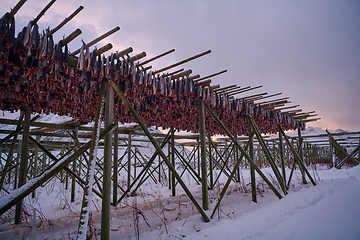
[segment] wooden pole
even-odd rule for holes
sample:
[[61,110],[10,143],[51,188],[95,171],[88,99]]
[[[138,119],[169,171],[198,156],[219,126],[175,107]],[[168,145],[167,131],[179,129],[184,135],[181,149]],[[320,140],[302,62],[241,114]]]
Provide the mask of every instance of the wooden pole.
[[[168,187],[171,191],[172,187],[172,183],[171,178],[172,180],[172,174],[170,168],[168,168]],[[170,159],[171,151],[171,146],[170,141],[167,146],[168,146],[167,151],[167,155],[168,153],[167,157]],[[171,134],[171,130],[170,128],[170,132]],[[171,160],[170,161],[171,163]]]
[[[238,150],[235,146],[234,153],[235,158],[234,165],[235,165],[237,160],[239,159],[239,155]],[[239,182],[241,182],[240,171],[240,165],[237,169],[236,176],[237,174],[236,179],[236,181]],[[237,135],[233,136],[235,137],[236,141],[238,141]]]
[[46,12],[56,1],[57,0],[53,0],[49,2],[38,15],[35,19],[31,21],[34,26]]
[[154,75],[167,70],[180,65],[195,59],[203,56],[207,54],[211,53],[211,50],[207,50],[209,51],[206,51],[202,53],[198,54],[194,56],[181,61],[171,65],[158,70],[153,72],[153,76]]
[[[120,26],[119,28],[118,26],[113,29],[100,36],[84,46],[86,48],[91,46],[97,43],[105,38],[118,31],[119,29],[120,31]],[[70,55],[76,55],[80,53],[81,48],[79,48],[79,49],[71,53]]]
[[118,135],[119,135],[118,123],[119,122],[115,121],[117,127],[116,128],[114,134],[114,147],[113,166],[113,203],[112,203],[115,207],[117,204],[117,192],[118,174],[118,151],[119,139]]
[[128,153],[127,158],[128,156],[127,165],[127,187],[130,188],[131,180],[131,152],[132,154],[131,150],[132,138],[131,133],[132,135],[131,131],[129,131],[128,136],[128,142],[127,155]]
[[263,87],[261,85],[259,86],[254,87],[250,88],[245,87],[247,88],[242,88],[245,90],[238,89],[240,90],[230,93],[232,94],[228,93],[229,97],[231,95],[235,95],[246,92],[252,90]]
[[[170,149],[170,160],[172,165],[176,170],[175,161],[175,149],[174,133],[174,129],[172,126],[170,131],[171,131],[170,145],[169,151]],[[173,174],[171,174],[171,188],[172,196],[174,196],[176,195],[176,191],[175,188],[176,184],[175,175]]]
[[[286,173],[285,164],[284,151],[283,140],[282,136],[280,132],[280,129],[278,134],[279,136],[279,153],[281,165],[282,171],[282,176],[285,183],[286,183]],[[280,126],[277,127],[280,128]]]
[[161,75],[164,77],[172,76],[173,75],[181,72],[185,70],[183,68],[169,73],[168,73]]
[[[110,217],[111,195],[111,179],[112,157],[112,148],[113,134],[111,133],[105,137],[104,142],[103,175],[103,186],[102,197],[101,232],[101,240],[110,240]],[[106,93],[105,114],[105,128],[106,128],[112,125],[114,121],[113,113],[114,105],[114,92],[113,88],[107,85]]]
[[209,209],[208,198],[208,191],[207,172],[206,151],[206,136],[205,117],[205,113],[204,102],[202,101],[198,101],[199,103],[199,112],[200,120],[199,118],[200,132],[200,136],[201,156],[201,176],[202,182],[201,180],[202,186],[202,201],[204,211]]
[[14,16],[18,11],[24,4],[27,0],[20,0],[10,12],[8,16],[8,24]]
[[146,57],[146,52],[141,52],[143,53],[140,53],[129,58],[129,62],[133,62],[138,60],[144,57]]
[[[301,161],[304,165],[304,159],[303,148],[303,144],[302,146],[303,140],[301,134],[301,130],[300,128],[296,129],[298,130],[298,134],[299,144],[298,142],[299,156]],[[307,184],[306,177],[305,179],[305,174],[302,168],[300,168],[300,169],[302,176],[302,180],[303,184]]]
[[[27,171],[27,167],[29,151],[28,145],[29,139],[30,122],[31,114],[31,110],[28,106],[25,111],[23,127],[22,146],[20,164],[18,187],[19,187],[23,186],[26,182]],[[22,219],[21,220],[22,210],[22,199],[17,203],[15,213],[15,224],[20,224]]]
[[157,59],[169,54],[175,51],[175,49],[172,49],[166,52],[156,56],[145,61],[138,64],[138,66],[141,66],[146,64]]
[[215,92],[220,92],[218,93],[225,92],[225,90],[230,89],[232,89],[240,87],[241,86],[238,86],[234,84],[235,85],[230,85],[222,88],[218,88],[213,90]]
[[195,83],[196,86],[205,86],[210,84],[211,83],[211,79],[207,79],[209,80],[206,80],[198,82]]
[[210,78],[216,76],[227,72],[227,70],[223,70],[223,71],[218,72],[214,74],[209,75],[195,80],[193,81],[196,82]]
[[208,145],[209,149],[209,167],[210,175],[209,173],[210,181],[210,185],[209,189],[212,190],[213,190],[214,186],[213,173],[213,162],[212,164],[213,159],[212,152],[212,147],[211,149],[212,141],[211,134],[212,133],[208,132],[208,141],[209,147]]
[[76,10],[68,17],[63,20],[63,22],[62,22],[56,27],[48,32],[47,35],[49,37],[59,30],[61,28],[72,19],[82,10],[85,8],[82,6],[81,6]]
[[119,58],[124,56],[132,52],[133,52],[133,48],[131,47],[128,48],[123,50],[119,52],[115,53],[115,58]]
[[[75,202],[76,183],[76,180],[74,175],[72,175],[71,182],[72,180],[71,185],[71,202]],[[76,166],[77,161],[75,159],[72,164],[72,170],[75,174],[76,172]],[[78,132],[79,126],[76,126],[74,132],[75,139],[78,139]]]
[[173,75],[171,76],[171,80],[172,80],[182,77],[190,75],[192,72],[192,70],[190,69],[185,71],[184,71],[175,75]]
[[73,40],[78,36],[83,33],[82,32],[80,29],[77,29],[68,36],[62,40],[59,41],[59,46],[62,47],[64,46]]
[[244,87],[239,89],[232,90],[227,92],[228,95],[231,96],[237,94],[237,92],[242,91],[246,89],[250,89],[250,86],[246,86],[248,87]]
[[[254,167],[250,164],[250,171],[251,185],[252,201],[256,203],[257,203],[256,186],[256,180],[255,171]],[[248,118],[248,127],[249,145],[249,157],[252,159],[254,159],[254,153],[253,142],[253,138],[250,138],[251,135],[254,135],[254,133],[251,122],[250,123],[250,118]]]
[[[38,160],[39,162],[39,148],[37,147],[35,147],[34,154],[33,163],[32,167],[33,165],[33,171],[32,175],[34,179],[35,178],[37,174],[37,169],[39,165]],[[35,189],[32,193],[32,198],[35,198],[36,196],[36,191]],[[39,143],[40,141],[41,136],[37,135],[36,138]]]

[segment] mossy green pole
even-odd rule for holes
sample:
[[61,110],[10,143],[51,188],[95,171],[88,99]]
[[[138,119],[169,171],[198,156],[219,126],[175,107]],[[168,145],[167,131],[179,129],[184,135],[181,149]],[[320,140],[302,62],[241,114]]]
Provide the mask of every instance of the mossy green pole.
[[[170,156],[171,163],[175,170],[175,149],[174,133],[174,129],[172,126],[170,130],[171,132],[170,146],[169,148],[170,152],[169,156]],[[172,196],[175,196],[176,194],[176,182],[174,174],[171,174],[171,188]]]
[[127,175],[127,186],[129,189],[131,182],[131,156],[132,152],[131,150],[132,140],[131,131],[129,131],[128,136],[128,146],[127,151],[128,155],[127,158],[128,156]]
[[210,175],[209,173],[210,181],[210,188],[208,189],[213,190],[214,186],[213,173],[213,163],[212,148],[211,149],[212,142],[211,135],[209,131],[208,135],[209,153],[209,171]]
[[[38,165],[39,157],[39,148],[37,147],[35,147],[34,154],[33,167],[33,171],[32,175],[34,179],[35,178],[37,174],[37,170],[39,163]],[[36,197],[36,193],[35,189],[32,193],[32,198],[35,198]],[[37,135],[36,138],[39,143],[40,141],[41,136]]]
[[[282,171],[282,173],[283,180],[286,184],[286,174],[285,163],[284,152],[283,139],[282,135],[279,129],[279,147],[278,145],[279,149],[279,153],[281,165]],[[277,127],[280,128],[280,126]]]
[[[75,202],[76,182],[75,176],[73,175],[72,174],[71,181],[71,202]],[[78,139],[78,132],[79,126],[76,126],[74,131],[74,135],[75,139]],[[76,173],[76,162],[78,161],[74,160],[72,164],[72,169],[73,173]]]
[[[27,172],[28,162],[29,148],[28,144],[29,140],[30,122],[31,114],[31,109],[28,107],[25,111],[24,121],[23,126],[22,147],[20,163],[19,178],[18,183],[18,187],[20,187],[26,183]],[[17,203],[15,211],[15,224],[20,224],[21,222],[22,208],[22,199]]]
[[[236,177],[236,181],[239,182],[241,181],[240,172],[240,165],[237,170]],[[239,157],[238,149],[235,147],[234,153],[235,159],[235,164],[236,162]],[[237,141],[238,141],[237,136],[234,136],[236,140]]]
[[[256,187],[256,183],[255,170],[251,164],[250,165],[250,173],[251,185],[252,201],[256,203],[257,203]],[[249,147],[249,157],[252,159],[254,159],[254,153],[253,138],[250,138],[250,136],[254,135],[254,133],[253,128],[249,117],[248,120],[248,129],[249,143],[248,141]]]
[[[300,128],[296,129],[298,130],[298,134],[299,144],[298,142],[299,156],[300,158],[302,163],[304,164],[304,160],[303,147],[303,140],[301,134],[301,130]],[[306,179],[305,174],[302,168],[300,168],[300,169],[302,176],[302,180],[303,184],[307,184],[307,183]]]
[[116,128],[114,132],[114,146],[113,165],[113,199],[112,203],[115,207],[117,204],[117,192],[118,186],[117,188],[118,178],[118,147],[119,143],[118,136],[119,133],[118,128],[118,122],[116,121],[115,120]]
[[[102,204],[101,219],[101,240],[106,240],[110,239],[110,218],[111,196],[111,178],[112,162],[113,158],[112,154],[112,150],[113,134],[111,133],[105,136],[104,143],[103,178]],[[114,107],[114,89],[107,84],[106,89],[105,117],[105,127],[108,127],[112,125],[114,121],[113,113]]]
[[169,160],[156,141],[149,131],[145,124],[142,121],[128,100],[118,86],[114,82],[110,81],[111,85],[118,94],[121,99],[138,123],[144,132],[158,152],[159,154],[164,160],[172,172],[175,176],[175,177],[186,193],[195,206],[202,216],[206,222],[209,222],[210,220],[206,214],[196,200],[178,174],[171,164]]
[[201,166],[201,173],[202,193],[202,201],[204,211],[209,209],[208,204],[208,191],[207,172],[206,151],[206,138],[205,117],[205,112],[204,103],[203,101],[199,101],[199,112],[200,120],[199,118],[200,126],[200,136],[201,156],[201,160],[200,158]]

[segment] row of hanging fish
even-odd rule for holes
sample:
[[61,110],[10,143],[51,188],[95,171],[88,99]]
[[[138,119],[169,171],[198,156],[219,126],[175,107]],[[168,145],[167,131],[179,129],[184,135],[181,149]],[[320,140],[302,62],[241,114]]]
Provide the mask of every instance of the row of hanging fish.
[[[39,33],[39,27],[31,22],[19,32],[15,39],[15,19],[8,24],[6,13],[0,21],[0,109],[4,111],[16,111],[31,107],[33,112],[50,114],[67,115],[80,120],[92,120],[96,111],[100,83],[104,77],[118,84],[137,112],[147,126],[172,127],[181,130],[199,132],[199,115],[198,102],[203,101],[207,103],[231,132],[236,135],[246,135],[248,130],[246,115],[252,115],[257,123],[262,133],[272,133],[277,132],[277,125],[280,124],[284,130],[304,128],[304,123],[286,115],[279,113],[275,114],[258,106],[249,104],[243,100],[231,99],[225,93],[218,93],[195,83],[187,76],[174,79],[170,76],[160,75],[155,75],[150,71],[146,71],[128,57],[120,56],[118,52],[110,54],[106,57],[97,53],[96,47],[92,52],[83,42],[78,59],[69,55],[68,46],[61,41],[55,43],[52,35],[46,30]],[[127,123],[136,121],[119,98],[115,95],[114,104],[114,116],[120,123]],[[221,129],[207,112],[206,119],[206,129],[213,134],[224,134]]]

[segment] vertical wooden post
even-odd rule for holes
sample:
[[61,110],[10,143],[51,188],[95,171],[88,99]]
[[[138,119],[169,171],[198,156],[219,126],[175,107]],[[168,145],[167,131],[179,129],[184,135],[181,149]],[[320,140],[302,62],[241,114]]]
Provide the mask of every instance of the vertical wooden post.
[[[254,167],[250,164],[250,173],[251,183],[252,201],[256,203],[257,203],[256,186],[256,182],[255,171]],[[250,122],[250,118],[248,118],[248,127],[249,145],[249,156],[255,163],[254,158],[254,153],[253,138],[249,138],[254,134],[253,131],[252,126]]]
[[[76,182],[75,177],[76,176],[72,175],[71,180],[71,202],[75,202]],[[72,170],[75,174],[76,172],[76,164],[77,160],[75,159],[72,163]],[[74,130],[75,139],[78,139],[78,132],[79,126],[75,126],[75,132]]]
[[46,168],[46,155],[47,154],[43,153],[42,158],[42,170],[43,172]]
[[197,165],[198,175],[201,175],[201,171],[200,160],[200,144],[198,141],[199,145],[198,143],[196,147],[197,155],[197,159],[194,160],[197,160]]
[[138,150],[136,146],[134,147],[133,160],[134,158],[133,165],[133,178],[135,179],[137,174],[136,172],[137,168],[136,170],[137,166],[137,160],[138,156],[137,155],[138,151],[136,150]]
[[[15,163],[14,176],[14,189],[18,188],[18,179],[19,167],[18,167],[21,156],[21,150],[22,146],[21,142],[18,142],[17,151],[17,155],[15,159]],[[9,176],[9,181],[10,179],[10,174]]]
[[[37,174],[37,168],[39,164],[38,162],[39,160],[39,149],[36,145],[34,152],[33,169],[33,175],[32,173],[33,178],[35,178]],[[35,198],[36,196],[36,191],[35,189],[32,193],[32,198]],[[36,137],[37,142],[41,143],[40,142],[40,137],[42,136],[38,135]]]
[[[69,175],[67,171],[64,171],[65,175],[65,189],[68,190],[69,180],[69,176],[68,178]],[[61,156],[62,158],[64,156],[66,151],[64,150],[66,149],[64,145],[64,148],[61,150],[63,150]]]
[[[31,240],[35,240],[36,238],[36,208],[33,208],[32,221],[32,233]],[[35,192],[34,190],[33,193]]]
[[213,164],[212,147],[211,149],[212,143],[211,134],[209,131],[208,136],[209,152],[209,167],[210,175],[209,173],[210,179],[210,185],[209,189],[212,190],[213,190],[214,186],[213,173]]
[[327,131],[329,138],[329,143],[331,158],[331,168],[334,168],[335,166],[336,157],[335,154],[335,149],[333,145],[331,134],[328,132]]
[[[171,170],[168,166],[168,187],[171,191],[172,187],[172,180],[171,182],[172,176]],[[171,151],[171,141],[170,141],[167,146],[168,146],[167,156],[169,160],[170,159]],[[171,133],[171,128],[170,130],[170,135]],[[170,162],[171,164],[171,159]]]
[[199,112],[200,120],[199,118],[200,126],[200,134],[201,154],[201,164],[202,194],[202,201],[204,211],[209,209],[208,204],[208,192],[207,173],[206,152],[206,138],[205,117],[205,110],[204,103],[203,101],[199,101]]
[[[105,136],[104,143],[104,153],[103,180],[102,203],[101,228],[101,240],[110,240],[110,216],[111,194],[111,178],[112,156],[112,149],[113,133],[109,133],[109,134]],[[106,91],[105,118],[105,128],[111,126],[114,120],[113,114],[114,106],[114,92],[113,88],[108,85],[107,84]]]
[[118,123],[116,120],[116,128],[114,132],[114,147],[113,166],[113,205],[116,206],[117,204],[117,192],[118,174],[118,136],[119,132],[118,127]]
[[[25,117],[23,127],[22,146],[20,164],[19,176],[18,187],[20,187],[26,183],[27,170],[28,156],[28,147],[29,135],[30,125],[31,109],[28,107],[25,111]],[[20,224],[21,222],[22,204],[22,200],[21,200],[16,204],[15,217],[15,224]]]
[[[298,144],[299,152],[299,156],[301,160],[301,161],[304,165],[303,145],[302,147],[303,140],[302,142],[301,130],[302,129],[298,128],[298,137],[299,141]],[[302,168],[300,168],[300,169],[302,176],[302,181],[304,184],[308,184],[307,183],[306,179],[305,174]]]
[[[278,145],[279,149],[279,153],[281,165],[282,171],[282,176],[285,184],[286,182],[286,172],[285,165],[284,152],[283,139],[279,129],[279,147]],[[280,128],[280,126],[277,127]]]
[[161,157],[162,156],[158,155],[158,160],[159,166],[158,170],[159,168],[158,175],[158,182],[161,183],[161,174],[162,166],[161,161],[162,163],[161,158]]
[[[235,165],[239,157],[238,152],[238,150],[234,144],[234,153],[235,159],[234,163]],[[236,181],[239,182],[240,182],[240,165],[237,169],[236,176],[237,174],[236,178]],[[238,141],[237,136],[234,136],[236,141]]]
[[127,186],[129,189],[131,182],[131,152],[132,154],[131,150],[132,140],[131,131],[129,131],[128,136],[128,149],[127,147],[128,155],[128,163],[127,170],[128,174],[127,177]]
[[[169,157],[170,155],[170,161],[174,169],[176,169],[175,162],[175,154],[174,147],[175,149],[174,133],[174,129],[175,128],[171,127],[171,133],[170,146],[169,150],[171,151]],[[172,196],[174,196],[176,195],[175,186],[176,186],[175,175],[173,174],[171,174],[171,188]]]

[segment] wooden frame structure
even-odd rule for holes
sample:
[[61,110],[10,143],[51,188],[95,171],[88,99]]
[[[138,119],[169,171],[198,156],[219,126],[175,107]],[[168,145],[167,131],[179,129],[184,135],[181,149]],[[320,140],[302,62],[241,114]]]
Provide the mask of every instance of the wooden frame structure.
[[[210,50],[158,70],[147,72],[151,67],[143,66],[174,51],[169,51],[142,62],[138,61],[146,56],[145,52],[130,57],[131,47],[104,57],[104,53],[112,48],[111,44],[90,52],[89,47],[117,31],[119,27],[113,29],[70,54],[66,45],[82,33],[78,29],[56,44],[52,52],[47,49],[41,59],[33,49],[44,50],[35,41],[25,42],[29,32],[49,45],[54,33],[73,18],[83,7],[79,8],[59,25],[42,36],[38,35],[37,22],[55,1],[51,1],[16,39],[13,31],[15,14],[26,1],[21,0],[12,11],[1,18],[0,25],[5,26],[1,43],[1,53],[14,54],[14,59],[4,59],[4,67],[0,70],[2,91],[1,110],[22,110],[19,121],[0,119],[0,124],[16,124],[16,130],[0,130],[6,136],[0,140],[1,148],[0,160],[1,166],[0,190],[9,192],[0,198],[0,215],[16,205],[15,223],[21,223],[22,199],[51,178],[64,171],[71,178],[72,200],[75,193],[74,188],[77,183],[84,189],[77,239],[86,239],[89,217],[89,206],[93,193],[102,198],[101,239],[109,239],[110,225],[110,208],[120,203],[124,198],[129,197],[149,178],[156,182],[166,165],[172,196],[176,195],[176,186],[180,185],[206,223],[212,218],[231,182],[240,181],[239,167],[247,165],[251,168],[252,200],[256,202],[255,174],[259,175],[279,199],[287,194],[293,171],[297,167],[301,170],[303,183],[317,184],[307,169],[303,149],[304,143],[300,134],[306,122],[318,120],[309,118],[313,112],[290,111],[285,113],[280,107],[288,103],[287,98],[262,101],[280,94],[268,95],[264,93],[235,98],[237,94],[247,93],[262,86],[241,88],[235,85],[226,87],[210,86],[210,78],[226,72],[226,70],[202,78],[198,75],[191,76],[192,70],[163,73],[168,70],[210,53]],[[176,148],[174,129],[189,130],[198,133],[191,136],[197,141],[189,157],[180,153]],[[133,154],[136,140],[130,137],[140,129],[156,152],[149,159],[135,160],[139,153]],[[62,125],[36,122],[38,117],[31,119],[31,112],[69,113],[75,119]],[[204,212],[209,209],[208,195],[221,174],[226,175],[227,179],[210,217]],[[181,177],[186,170],[202,187],[202,205],[193,195]],[[271,147],[261,134],[280,132],[276,146]],[[279,189],[268,179],[261,169],[262,165],[271,166]],[[300,129],[296,146],[283,131],[289,129]],[[222,147],[210,139],[215,134],[227,135],[226,146]],[[167,134],[153,134],[147,128],[152,125],[170,129]],[[127,186],[118,185],[118,172],[122,169],[127,171]],[[21,75],[26,83],[15,82],[15,87],[9,87],[9,81],[22,70],[26,72]],[[18,180],[12,189],[4,188],[6,175]],[[45,136],[68,137],[72,141],[44,141]],[[153,105],[167,109],[163,116],[148,115],[155,110]],[[339,163],[339,168],[348,158],[358,163],[354,156],[360,151],[358,147]],[[122,143],[126,143],[127,151],[120,157],[117,150]],[[15,61],[22,58],[33,61],[31,67]],[[137,122],[136,126],[118,127],[119,122]],[[17,99],[16,93],[29,95],[27,102]],[[14,157],[15,148],[21,144],[21,149],[20,159]],[[38,100],[29,86],[42,90]],[[284,169],[287,165],[293,167],[290,176],[286,177]],[[62,94],[64,105],[61,109],[57,105],[60,96],[57,91]],[[184,169],[180,174],[176,167],[176,161],[180,162]],[[57,129],[68,129],[66,134],[52,133]],[[52,151],[62,149],[62,156],[54,156]],[[103,148],[103,159],[97,156],[98,148]],[[142,171],[136,172],[137,161],[142,163]],[[82,126],[91,120],[95,122],[93,127]],[[50,82],[50,89],[42,85],[42,80]],[[213,168],[221,169],[218,175],[213,174]],[[42,164],[38,165],[40,159],[39,152],[43,153]],[[119,134],[127,134],[129,138],[121,139]],[[287,148],[289,157],[285,157],[284,144]],[[343,154],[332,139],[331,144]],[[29,72],[37,70],[35,79]],[[73,104],[80,109],[68,109]],[[255,154],[255,139],[259,151]],[[168,144],[168,154],[163,150]],[[52,80],[49,75],[61,80]],[[249,135],[240,140],[242,134]],[[52,64],[51,68],[43,64]],[[259,164],[255,159],[262,159]],[[104,119],[104,127],[100,126]]]

